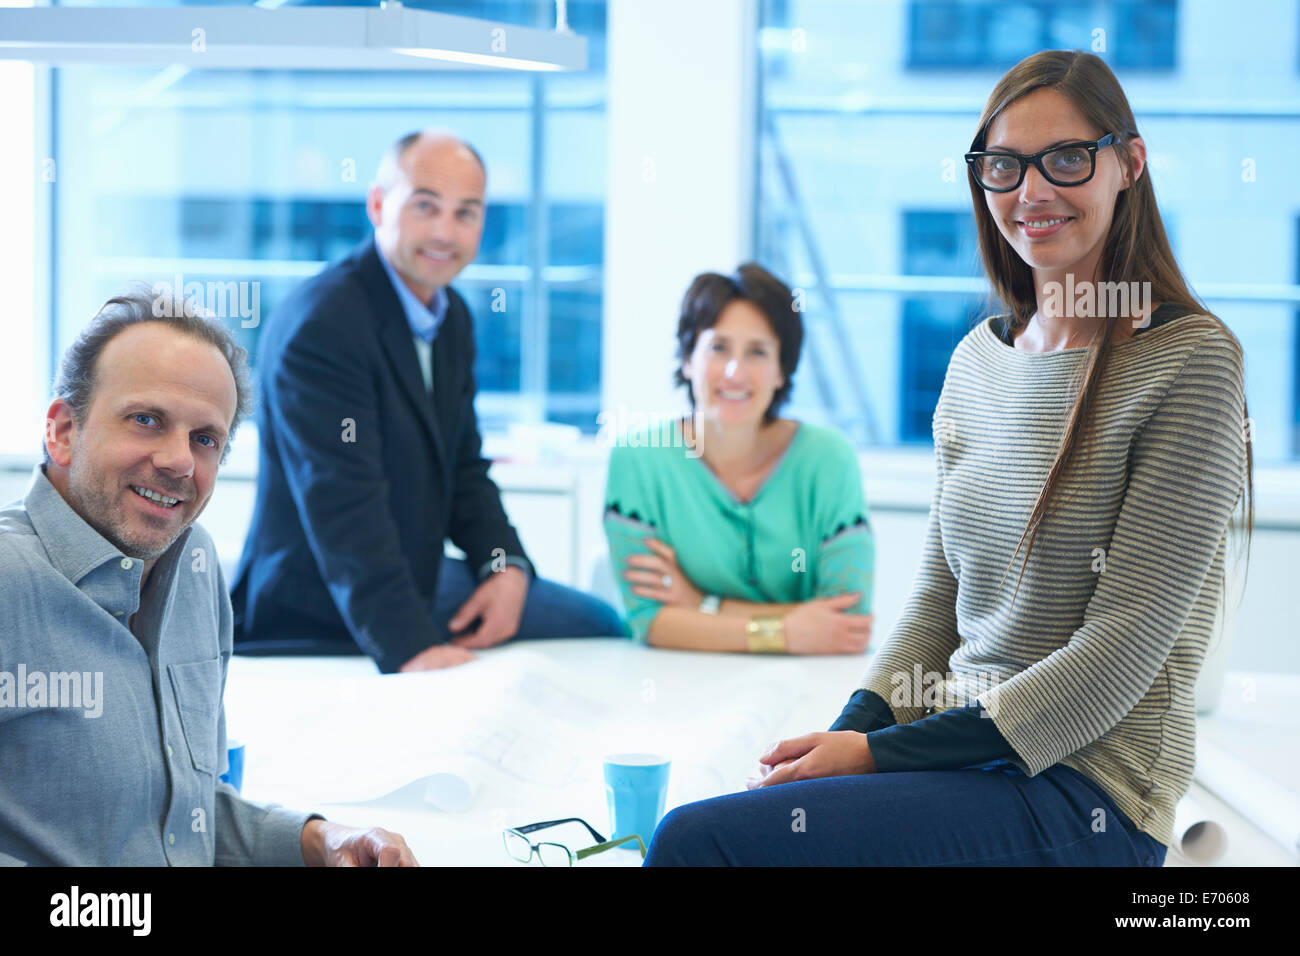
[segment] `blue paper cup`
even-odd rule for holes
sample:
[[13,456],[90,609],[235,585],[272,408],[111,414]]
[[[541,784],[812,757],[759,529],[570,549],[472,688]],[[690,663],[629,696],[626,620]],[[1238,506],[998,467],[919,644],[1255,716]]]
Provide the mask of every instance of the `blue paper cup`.
[[[669,759],[659,755],[639,753],[609,755],[604,761],[604,774],[613,840],[635,834],[639,835],[647,847],[664,811],[670,767]],[[621,849],[638,850],[635,841],[623,845]]]
[[220,776],[220,781],[230,783],[237,791],[241,791],[244,767],[245,747],[241,741],[235,740],[228,740],[228,758],[229,768],[228,772]]

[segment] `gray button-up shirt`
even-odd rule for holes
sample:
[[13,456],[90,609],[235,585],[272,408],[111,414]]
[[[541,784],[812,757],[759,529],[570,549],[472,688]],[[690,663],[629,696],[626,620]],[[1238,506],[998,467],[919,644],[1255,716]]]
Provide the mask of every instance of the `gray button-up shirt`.
[[212,539],[195,523],[157,561],[142,592],[140,586],[144,563],[121,553],[72,510],[38,466],[25,499],[0,509],[0,863],[66,865],[302,865],[301,830],[311,815],[248,802],[216,777],[227,769],[223,695],[232,642],[231,605]]

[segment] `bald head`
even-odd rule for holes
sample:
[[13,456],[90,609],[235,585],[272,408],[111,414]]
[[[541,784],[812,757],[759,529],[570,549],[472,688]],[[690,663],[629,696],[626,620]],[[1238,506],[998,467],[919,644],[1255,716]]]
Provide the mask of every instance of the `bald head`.
[[367,194],[367,214],[375,230],[375,242],[385,259],[411,291],[426,304],[476,257],[484,223],[486,174],[480,155],[470,146],[447,130],[431,129],[407,135],[388,148]]
[[458,153],[473,159],[486,179],[486,168],[481,156],[474,147],[445,128],[432,127],[408,133],[390,145],[382,156],[373,182],[386,192],[396,181],[403,160],[412,149],[423,155],[428,152],[454,154]]

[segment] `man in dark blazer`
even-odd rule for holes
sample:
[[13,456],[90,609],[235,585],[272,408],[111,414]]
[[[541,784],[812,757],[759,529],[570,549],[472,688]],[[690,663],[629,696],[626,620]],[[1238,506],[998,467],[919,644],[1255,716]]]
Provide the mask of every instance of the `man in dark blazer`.
[[[446,133],[426,131],[407,135],[388,149],[366,197],[374,237],[293,291],[266,325],[260,343],[259,469],[254,514],[233,589],[237,653],[368,653],[384,673],[441,668],[471,660],[475,650],[519,637],[624,635],[619,615],[597,598],[537,578],[489,476],[474,409],[474,331],[468,307],[448,283],[476,256],[483,228],[486,171],[476,150]],[[466,554],[466,562],[443,557],[447,537]]]

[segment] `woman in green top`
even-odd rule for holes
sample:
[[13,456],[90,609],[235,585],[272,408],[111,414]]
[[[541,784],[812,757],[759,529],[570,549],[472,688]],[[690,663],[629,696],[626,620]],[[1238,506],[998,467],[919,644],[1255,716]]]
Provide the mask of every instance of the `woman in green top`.
[[621,434],[610,455],[604,524],[631,631],[637,640],[659,647],[713,651],[786,651],[792,653],[862,653],[870,638],[874,547],[855,451],[839,432],[776,416],[789,396],[802,341],[802,324],[790,289],[760,266],[747,263],[732,277],[707,272],[696,277],[684,297],[678,331],[680,365],[676,382],[688,387],[693,416]]

